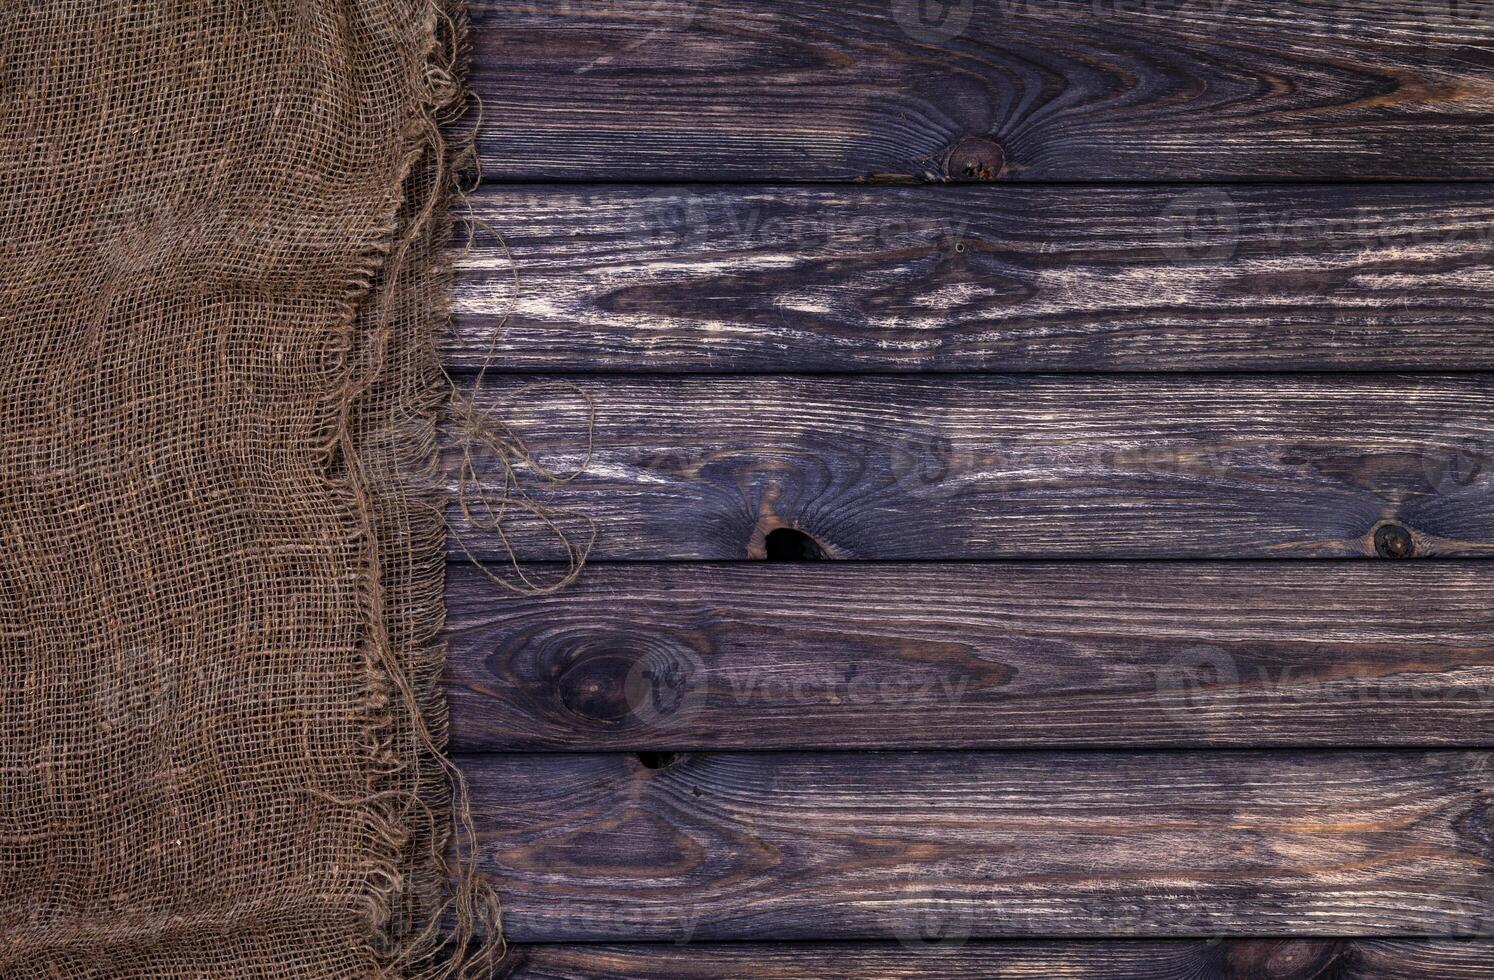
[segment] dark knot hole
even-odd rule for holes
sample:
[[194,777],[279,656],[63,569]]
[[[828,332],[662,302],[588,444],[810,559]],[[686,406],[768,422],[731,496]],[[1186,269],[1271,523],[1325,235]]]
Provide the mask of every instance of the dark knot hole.
[[1399,559],[1412,558],[1415,553],[1415,542],[1410,532],[1404,527],[1393,524],[1388,524],[1378,528],[1374,535],[1374,543],[1377,554],[1382,558]]
[[653,770],[665,769],[675,764],[682,758],[682,754],[678,752],[642,751],[636,754],[639,762],[646,768]]
[[828,556],[818,543],[809,535],[797,529],[791,528],[777,528],[766,535],[765,545],[767,561],[812,561],[827,560]]

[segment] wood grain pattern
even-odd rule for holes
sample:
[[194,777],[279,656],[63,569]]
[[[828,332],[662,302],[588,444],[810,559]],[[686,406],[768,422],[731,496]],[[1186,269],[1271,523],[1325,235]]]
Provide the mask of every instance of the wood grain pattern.
[[[572,590],[543,598],[500,597],[470,568],[451,574],[448,675],[454,742],[469,776],[485,865],[504,897],[506,933],[523,946],[507,965],[516,980],[926,978],[1465,978],[1489,976],[1494,945],[1494,684],[1494,566],[1479,562],[1285,562],[1269,558],[1494,556],[1494,374],[1249,374],[1256,371],[1494,370],[1494,184],[1494,122],[1494,7],[1486,0],[1047,0],[848,3],[828,0],[492,0],[474,5],[475,86],[498,121],[478,133],[488,184],[475,203],[518,258],[519,290],[503,251],[483,241],[459,262],[458,329],[444,356],[460,372],[496,358],[478,401],[556,471],[579,465],[594,412],[593,456],[577,478],[534,490],[578,540],[595,519],[594,565]],[[803,530],[831,562],[755,564],[781,529]],[[519,556],[561,559],[554,536],[521,520],[507,526]],[[499,557],[496,540],[456,521],[456,537],[479,556]],[[1129,563],[1051,559],[1259,559]],[[646,181],[576,188],[533,181]],[[894,186],[1001,181],[1003,188]]]
[[[449,366],[474,369],[493,351],[495,371],[1110,371],[1494,368],[1494,190],[1487,185],[823,188],[793,187],[520,187],[488,185],[473,198],[477,216],[502,232],[513,260],[486,234],[458,261],[457,326],[444,352]],[[514,304],[513,261],[522,277]],[[514,310],[493,345],[504,313]]]
[[458,565],[449,576],[447,689],[457,750],[823,749],[1195,745],[1494,745],[1494,564],[1461,562],[1393,563],[1023,563],[992,564],[782,564],[593,566],[576,585],[558,595],[518,599],[497,595],[479,571]]
[[1410,0],[1294,0],[1205,3],[1186,0],[1049,0],[846,3],[829,0],[612,0],[592,3],[491,0],[474,5],[475,88],[502,121],[481,131],[480,147],[488,179],[632,180],[967,179],[1053,180],[1487,178],[1494,172],[1494,40],[1487,3]]
[[[1120,376],[796,377],[575,377],[561,384],[517,377],[494,378],[476,395],[479,405],[512,424],[538,458],[561,471],[582,463],[591,413],[596,422],[590,467],[573,481],[535,491],[549,505],[590,516],[598,525],[595,560],[761,558],[765,534],[782,526],[803,529],[833,557],[874,559],[1323,557],[1376,555],[1378,528],[1393,520],[1408,529],[1401,551],[1422,555],[1488,555],[1494,546],[1494,376]],[[561,557],[553,535],[513,522],[513,542],[525,559]],[[454,553],[497,554],[493,535],[472,533],[454,520]]]
[[1060,980],[1324,980],[1487,980],[1494,957],[1494,942],[1475,940],[1395,939],[1246,939],[1242,940],[1106,940],[895,943],[748,943],[672,945],[640,944],[534,945],[516,947],[508,962],[508,980],[742,980],[826,980],[835,976],[867,980],[999,980],[1018,977]]
[[505,929],[515,941],[889,939],[1137,936],[1488,936],[1494,928],[1494,758],[1488,752],[1215,752],[1127,753],[764,753],[688,755],[665,768],[649,768],[633,755],[515,755],[466,758],[484,866],[505,899]]

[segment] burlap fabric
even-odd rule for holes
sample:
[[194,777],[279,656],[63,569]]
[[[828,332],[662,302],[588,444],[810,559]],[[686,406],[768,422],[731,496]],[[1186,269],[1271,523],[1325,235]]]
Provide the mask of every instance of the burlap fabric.
[[0,319],[0,977],[258,978],[485,975],[495,948],[494,904],[444,859],[452,813],[438,688],[442,527],[430,480],[441,379],[432,350],[447,305],[440,253],[452,153],[437,130],[464,102],[455,74],[464,35],[455,11],[430,0],[16,0],[0,12]]

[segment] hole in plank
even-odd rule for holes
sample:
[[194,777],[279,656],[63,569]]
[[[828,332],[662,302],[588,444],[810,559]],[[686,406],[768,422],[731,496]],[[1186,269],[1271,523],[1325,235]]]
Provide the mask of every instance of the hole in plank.
[[679,761],[682,756],[680,752],[668,752],[644,751],[636,753],[638,761],[646,768],[653,770],[665,769]]
[[765,541],[766,558],[770,561],[812,561],[827,560],[827,555],[818,543],[809,535],[799,530],[791,528],[779,528],[767,533]]

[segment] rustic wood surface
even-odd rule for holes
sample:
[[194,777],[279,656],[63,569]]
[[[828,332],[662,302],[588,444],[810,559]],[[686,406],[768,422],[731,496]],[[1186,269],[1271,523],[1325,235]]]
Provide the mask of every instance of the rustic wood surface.
[[1488,936],[1494,928],[1493,754],[1485,752],[1161,752],[746,753],[686,755],[671,763],[625,755],[486,755],[466,759],[484,869],[504,896],[506,932],[516,941],[886,939],[1137,936]]
[[[1479,561],[1289,561],[1285,559],[1494,557],[1494,373],[1494,137],[1494,2],[1453,0],[928,0],[487,0],[471,5],[485,185],[472,199],[482,230],[457,266],[457,329],[444,354],[456,374],[489,367],[475,400],[511,453],[574,479],[550,483],[521,461],[530,491],[577,545],[596,527],[591,566],[568,592],[517,599],[454,563],[449,586],[451,731],[472,788],[484,866],[504,897],[506,933],[522,945],[508,963],[511,980],[947,978],[1450,980],[1494,976],[1494,565]],[[518,506],[504,530],[532,575],[553,582],[566,549]],[[454,516],[452,556],[506,557],[497,538]],[[502,483],[500,462],[478,456],[488,487]]]
[[1054,180],[1488,178],[1494,167],[1494,43],[1484,0],[1238,0],[1234,2],[1063,0],[844,3],[839,0],[611,0],[547,3],[489,0],[474,5],[475,86],[496,121],[479,134],[489,180],[1003,179]]
[[1390,939],[1249,939],[1241,940],[1114,940],[891,943],[751,943],[674,945],[606,944],[518,946],[508,961],[508,980],[639,980],[825,980],[836,976],[866,980],[999,980],[1018,977],[1059,980],[1326,980],[1487,980],[1494,957],[1494,942],[1481,940]]
[[1019,564],[878,564],[593,565],[576,585],[556,595],[519,601],[496,593],[477,569],[454,567],[448,583],[448,693],[457,750],[841,749],[1147,745],[1494,745],[1494,562]]
[[1489,185],[1214,186],[861,188],[632,186],[578,187],[488,185],[473,198],[476,215],[502,234],[511,257],[484,231],[459,261],[457,324],[446,350],[448,364],[472,370],[491,356],[493,371],[1135,371],[1273,369],[1494,368],[1494,194]]
[[[561,472],[582,464],[589,419],[594,415],[593,453],[586,470],[569,482],[535,489],[536,498],[563,511],[586,514],[598,525],[593,559],[747,559],[765,555],[765,534],[781,527],[799,528],[833,558],[889,559],[1310,557],[1396,555],[1489,555],[1494,546],[1494,376],[961,376],[929,377],[574,377],[560,382],[514,377],[490,378],[476,401],[509,422],[543,463]],[[549,560],[563,555],[554,535],[518,518],[511,522],[512,540],[524,558]],[[493,535],[470,533],[454,514],[452,552],[502,557]],[[585,525],[561,519],[576,539],[585,540]]]

